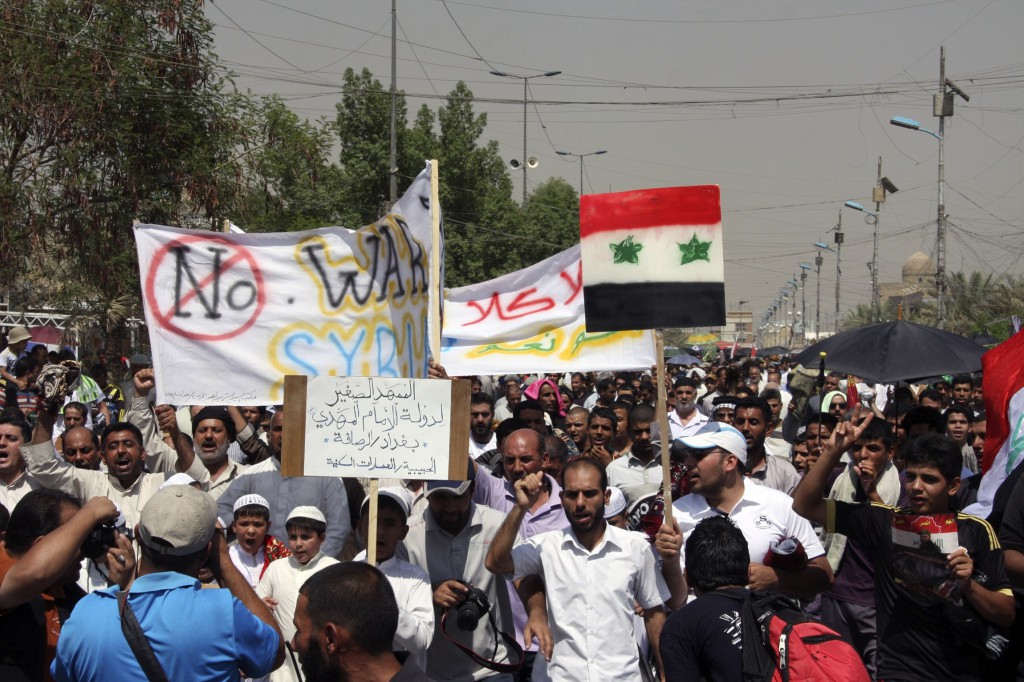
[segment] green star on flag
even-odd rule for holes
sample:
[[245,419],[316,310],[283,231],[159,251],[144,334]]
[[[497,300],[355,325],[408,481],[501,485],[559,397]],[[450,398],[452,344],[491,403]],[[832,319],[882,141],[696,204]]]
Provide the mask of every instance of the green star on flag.
[[695,233],[689,242],[683,244],[677,243],[681,253],[681,266],[699,260],[704,260],[710,262],[709,251],[711,245],[711,241],[701,242]]
[[628,235],[625,239],[618,243],[613,243],[609,245],[613,252],[613,262],[617,264],[620,263],[627,263],[638,264],[638,253],[643,249],[643,245],[633,241],[632,235]]

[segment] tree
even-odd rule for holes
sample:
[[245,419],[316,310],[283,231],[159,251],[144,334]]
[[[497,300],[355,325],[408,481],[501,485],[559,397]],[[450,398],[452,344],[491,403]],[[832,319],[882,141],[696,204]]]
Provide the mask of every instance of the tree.
[[334,126],[325,120],[312,122],[300,119],[279,97],[272,96],[254,103],[246,113],[244,128],[250,132],[251,137],[245,140],[242,158],[248,190],[233,218],[249,231],[283,231],[315,228],[340,222],[343,202],[341,169],[331,161],[335,137]]
[[[390,208],[390,122],[391,96],[365,67],[359,74],[349,67],[344,73],[342,101],[337,104],[336,128],[341,146],[340,159],[344,177],[342,191],[344,205],[342,210],[343,224],[349,227],[358,227],[375,221]],[[403,93],[397,95],[396,114],[399,149],[403,148],[406,134],[406,105]],[[409,174],[411,169],[405,168],[405,175]]]
[[452,91],[438,113],[440,132],[439,138],[440,198],[445,224],[445,261],[447,286],[460,286],[489,279],[530,264],[518,261],[514,256],[521,243],[519,209],[511,199],[512,183],[495,141],[479,147],[478,142],[486,125],[486,114],[475,115],[472,106],[472,92],[461,80]]
[[0,252],[6,265],[0,274],[3,284],[17,284],[34,303],[54,305],[82,315],[99,317],[104,331],[115,332],[123,316],[138,309],[137,269],[131,227],[133,219],[170,224],[216,225],[218,215],[233,202],[237,189],[234,156],[240,137],[239,122],[232,113],[244,100],[229,90],[211,50],[212,32],[199,0],[153,0],[145,4],[106,0],[83,3],[66,0],[8,0],[0,10],[0,179]]
[[579,241],[579,199],[575,189],[568,182],[561,178],[553,177],[539,184],[530,195],[525,212],[521,243],[517,253],[520,261],[527,264],[538,262],[568,248]]

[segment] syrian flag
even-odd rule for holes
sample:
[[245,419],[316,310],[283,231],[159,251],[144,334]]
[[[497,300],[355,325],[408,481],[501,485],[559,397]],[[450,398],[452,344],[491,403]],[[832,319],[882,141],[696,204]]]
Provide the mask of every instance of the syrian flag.
[[977,502],[964,510],[968,513],[986,518],[991,510],[994,496],[999,486],[1024,458],[1024,335],[1015,334],[1005,342],[988,351],[982,356],[983,374],[983,391],[987,421],[987,429],[982,462],[983,477],[979,488]]
[[580,202],[580,220],[585,312],[588,332],[677,327],[723,326],[725,322],[724,261],[719,187],[715,185],[654,189],[582,196]]

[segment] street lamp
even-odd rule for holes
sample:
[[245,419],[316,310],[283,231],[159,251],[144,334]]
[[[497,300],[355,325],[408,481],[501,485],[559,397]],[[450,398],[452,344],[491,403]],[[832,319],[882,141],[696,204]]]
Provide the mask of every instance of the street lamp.
[[808,271],[812,269],[811,264],[802,263],[798,264],[801,269],[800,277],[801,297],[801,319],[802,337],[803,345],[806,345],[807,340],[806,327],[806,299],[805,282],[808,276]]
[[944,118],[953,116],[954,100],[954,92],[968,102],[970,97],[951,81],[945,78],[945,60],[944,47],[940,47],[940,69],[938,93],[933,96],[933,116],[939,117],[939,128],[937,133],[924,128],[915,120],[897,115],[889,121],[892,125],[927,133],[937,139],[939,144],[938,161],[938,195],[937,218],[936,271],[936,307],[937,319],[936,326],[940,329],[944,328],[945,316],[944,304],[945,295],[946,225],[944,202]]
[[[816,343],[820,338],[820,316],[821,292],[820,283],[821,266],[823,263],[823,257],[820,251],[816,255],[814,261],[816,268],[816,286],[817,290],[816,297],[815,339]],[[834,252],[825,242],[815,242],[815,246],[820,249]]]
[[845,206],[866,214],[866,222],[874,226],[873,235],[873,256],[870,264],[872,287],[872,322],[881,322],[880,293],[878,278],[878,255],[880,211],[888,193],[895,193],[899,191],[892,181],[881,175],[882,161],[880,156],[878,160],[877,182],[872,194],[875,205],[875,212],[871,212],[858,203],[851,201],[845,202]]
[[561,74],[561,71],[551,71],[529,76],[516,75],[494,70],[489,72],[496,76],[523,80],[523,157],[521,163],[522,172],[523,176],[522,181],[523,185],[522,202],[524,209],[527,201],[527,168],[528,164],[527,153],[527,114],[528,92],[528,80],[540,77],[552,77]]
[[567,156],[578,157],[580,164],[580,188],[579,195],[582,196],[583,192],[584,164],[584,157],[595,155],[602,155],[608,152],[606,150],[600,150],[582,154],[576,154],[566,151],[556,151],[557,154],[563,156]]

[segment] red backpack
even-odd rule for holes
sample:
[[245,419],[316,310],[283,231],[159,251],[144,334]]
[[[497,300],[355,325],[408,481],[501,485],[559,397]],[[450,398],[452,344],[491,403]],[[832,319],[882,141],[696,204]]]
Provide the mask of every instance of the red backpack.
[[853,647],[836,632],[805,614],[792,599],[778,594],[751,593],[744,599],[741,613],[743,653],[743,679],[748,682],[870,682],[870,678],[860,656]]

